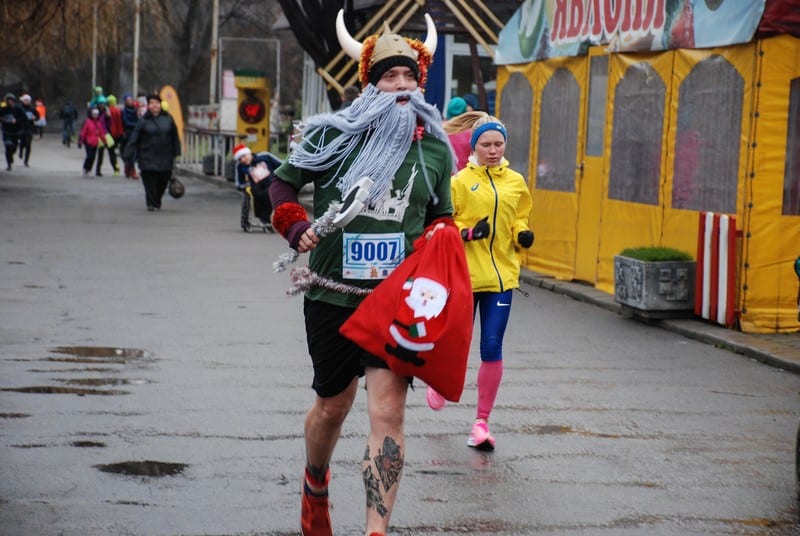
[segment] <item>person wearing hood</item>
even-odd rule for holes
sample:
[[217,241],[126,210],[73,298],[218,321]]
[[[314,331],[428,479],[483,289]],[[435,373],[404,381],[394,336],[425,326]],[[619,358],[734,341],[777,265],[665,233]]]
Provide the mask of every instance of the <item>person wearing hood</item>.
[[98,102],[101,97],[105,100],[105,97],[103,92],[103,88],[100,86],[95,86],[92,91],[92,97],[89,102],[87,106],[87,113],[91,114],[91,109],[97,106]]
[[135,127],[123,151],[123,159],[128,160],[135,160],[139,168],[144,188],[147,210],[152,212],[161,209],[163,196],[173,172],[175,158],[181,155],[181,144],[176,124],[170,115],[162,111],[160,95],[153,94],[147,97],[147,110]]
[[11,171],[14,160],[14,156],[19,146],[23,123],[27,120],[25,113],[17,102],[14,93],[7,93],[4,98],[4,102],[5,106],[0,110],[0,119],[2,122],[2,131],[5,154],[7,165],[7,171]]

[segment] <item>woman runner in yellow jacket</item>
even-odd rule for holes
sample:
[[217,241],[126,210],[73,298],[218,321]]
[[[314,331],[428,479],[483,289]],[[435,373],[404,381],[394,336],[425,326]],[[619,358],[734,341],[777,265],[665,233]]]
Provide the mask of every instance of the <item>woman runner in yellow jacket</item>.
[[[518,248],[530,248],[535,238],[528,224],[532,203],[530,193],[524,177],[509,167],[509,162],[504,158],[507,134],[505,126],[495,117],[487,115],[479,118],[472,126],[471,146],[473,151],[466,166],[451,179],[451,188],[455,222],[461,231],[470,272],[474,303],[474,317],[479,311],[481,330],[480,350],[481,362],[477,377],[478,391],[477,412],[467,445],[482,450],[494,450],[495,440],[489,431],[488,422],[503,375],[502,348],[504,334],[510,314],[513,289],[519,287],[520,263],[517,254]],[[435,391],[428,389],[428,403],[434,409],[440,409],[445,402]]]

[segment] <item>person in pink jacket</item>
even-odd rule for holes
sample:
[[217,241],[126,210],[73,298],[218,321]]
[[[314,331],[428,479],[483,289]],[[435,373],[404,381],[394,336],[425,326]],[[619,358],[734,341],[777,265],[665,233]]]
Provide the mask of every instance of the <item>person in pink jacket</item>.
[[[86,153],[86,157],[83,165],[84,175],[89,175],[95,160],[98,149],[103,143],[107,132],[105,126],[104,122],[100,117],[100,111],[94,106],[90,111],[89,117],[84,122],[79,135],[78,144],[78,148],[85,147]],[[100,169],[100,163],[98,160],[98,165],[96,171],[96,176],[102,176]]]
[[466,101],[460,97],[454,97],[449,103],[446,114],[447,119],[443,124],[443,128],[448,137],[455,154],[457,158],[456,165],[458,171],[465,168],[472,152],[470,141],[472,133],[471,125],[479,118],[488,116],[487,112],[469,110]]

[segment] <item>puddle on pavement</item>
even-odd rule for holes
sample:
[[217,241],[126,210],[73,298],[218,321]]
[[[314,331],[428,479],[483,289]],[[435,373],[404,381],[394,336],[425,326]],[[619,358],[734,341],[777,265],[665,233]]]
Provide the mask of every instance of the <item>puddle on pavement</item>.
[[114,501],[105,501],[106,503],[111,504],[127,506],[144,506],[146,507],[153,506],[153,504],[140,501],[120,500],[116,500]]
[[71,373],[78,372],[83,373],[87,372],[102,373],[117,373],[121,370],[119,368],[105,367],[86,367],[84,368],[49,369],[28,369],[28,372],[35,373],[44,373],[48,374],[55,373]]
[[119,385],[143,385],[151,382],[150,380],[142,379],[110,378],[105,377],[107,378],[83,378],[61,379],[53,380],[71,385],[92,386]]
[[0,389],[0,391],[25,393],[44,394],[75,394],[80,396],[93,395],[100,395],[105,396],[129,394],[129,391],[119,390],[109,390],[67,387],[47,386],[27,386],[29,387],[5,388]]
[[82,440],[72,441],[71,445],[75,447],[85,448],[102,447],[107,447],[106,443],[98,441]]
[[162,462],[149,460],[143,461],[129,461],[110,464],[103,464],[93,466],[103,472],[135,476],[159,477],[179,475],[189,466],[187,464],[179,463]]
[[566,425],[536,425],[534,426],[524,426],[523,432],[532,434],[541,435],[574,434],[590,437],[609,438],[617,439],[622,437],[621,435],[587,431],[585,430],[576,429]]
[[76,363],[104,363],[127,364],[133,362],[139,362],[152,360],[153,354],[144,350],[132,348],[126,348],[99,346],[62,346],[51,349],[52,353],[64,355],[70,357],[52,357],[45,359],[48,361],[71,362]]

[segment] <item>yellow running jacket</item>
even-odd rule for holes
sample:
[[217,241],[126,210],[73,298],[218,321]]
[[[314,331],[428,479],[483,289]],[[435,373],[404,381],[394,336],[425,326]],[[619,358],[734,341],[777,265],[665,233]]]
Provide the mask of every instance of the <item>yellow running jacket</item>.
[[531,196],[523,176],[510,168],[505,158],[499,166],[492,167],[480,166],[471,157],[469,163],[451,179],[451,188],[455,222],[459,230],[470,228],[487,215],[491,233],[487,238],[464,243],[473,292],[501,292],[519,287],[520,262],[516,251],[518,247],[517,238],[519,232],[529,230],[529,217],[532,206]]

